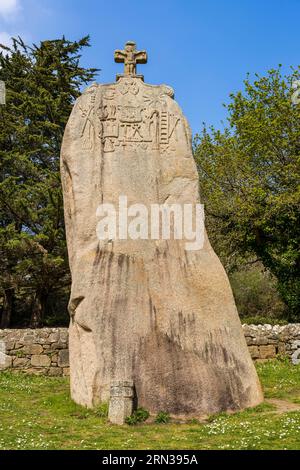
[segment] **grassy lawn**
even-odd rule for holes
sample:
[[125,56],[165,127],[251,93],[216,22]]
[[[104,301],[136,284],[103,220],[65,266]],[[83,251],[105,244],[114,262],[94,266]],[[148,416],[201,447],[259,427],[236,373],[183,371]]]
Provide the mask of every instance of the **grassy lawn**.
[[124,425],[119,427],[108,424],[101,409],[90,411],[75,404],[70,400],[67,379],[19,375],[8,372],[0,372],[0,449],[300,449],[300,366],[293,366],[285,361],[276,360],[256,365],[265,391],[266,402],[255,408],[231,415],[222,414],[210,417],[206,423],[193,422],[186,424],[171,423],[167,424],[145,424],[133,426]]

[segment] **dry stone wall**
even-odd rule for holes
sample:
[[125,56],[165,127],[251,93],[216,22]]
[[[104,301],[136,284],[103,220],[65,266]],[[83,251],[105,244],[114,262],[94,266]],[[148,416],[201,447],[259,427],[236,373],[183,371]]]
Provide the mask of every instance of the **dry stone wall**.
[[282,325],[243,325],[243,328],[247,344],[251,354],[252,359],[257,360],[264,360],[273,358],[278,355],[289,356],[294,364],[300,362],[300,323],[294,324]]
[[24,370],[29,373],[53,376],[68,376],[69,374],[68,328],[43,328],[41,329],[10,329],[0,330],[0,369],[12,368],[14,370]]
[[[0,369],[12,369],[16,371],[25,371],[29,373],[53,376],[69,376],[68,328],[43,328],[41,329],[10,329],[0,330]],[[278,354],[289,356],[294,363],[300,363],[300,324],[291,324],[282,326],[276,325],[242,325],[249,350],[253,360],[261,361],[275,358]]]

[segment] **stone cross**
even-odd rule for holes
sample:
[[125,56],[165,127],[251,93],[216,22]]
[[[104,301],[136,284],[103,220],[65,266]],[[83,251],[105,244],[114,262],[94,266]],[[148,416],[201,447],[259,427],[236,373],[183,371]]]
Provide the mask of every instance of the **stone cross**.
[[146,51],[136,51],[136,45],[133,41],[128,41],[125,45],[125,50],[116,50],[114,56],[115,62],[120,63],[124,63],[124,74],[120,75],[117,75],[117,81],[121,77],[126,76],[142,78],[143,80],[143,75],[136,75],[136,64],[138,63],[143,64],[147,63],[147,55]]

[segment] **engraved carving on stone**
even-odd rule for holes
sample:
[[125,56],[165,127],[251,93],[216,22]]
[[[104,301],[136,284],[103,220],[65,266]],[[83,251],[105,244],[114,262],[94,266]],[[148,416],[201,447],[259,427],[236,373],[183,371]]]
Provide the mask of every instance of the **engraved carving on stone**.
[[143,141],[143,137],[141,133],[141,125],[137,123],[122,123],[120,126],[122,130],[122,136],[121,138],[123,142],[139,142]]
[[127,80],[123,79],[120,84],[119,86],[119,90],[122,95],[130,94],[135,96],[136,95],[137,95],[139,91],[139,87],[136,81],[134,80]]
[[116,106],[114,105],[105,105],[101,107],[100,107],[98,111],[98,115],[100,120],[102,121],[109,120],[116,120]]
[[105,121],[101,122],[101,131],[100,131],[102,139],[109,138],[107,137],[112,137],[117,138],[119,135],[119,124],[113,121]]
[[143,97],[146,104],[151,107],[155,108],[159,108],[163,105],[166,105],[166,93],[160,90],[153,90],[145,93]]
[[177,143],[178,139],[177,128],[180,121],[180,117],[176,115],[170,113],[169,116],[169,132],[168,137],[170,141],[172,137],[174,137]]
[[143,136],[143,141],[146,142],[150,142],[152,141],[151,132],[151,123],[152,115],[154,111],[147,108],[143,108],[141,112],[142,112],[141,132]]
[[118,107],[118,108],[121,112],[120,121],[123,122],[130,123],[134,123],[141,122],[142,120],[141,112],[141,108],[140,106],[136,106],[126,105],[127,106]]
[[132,140],[138,139],[137,141],[143,140],[143,135],[141,133],[141,125],[137,123],[134,123],[132,126],[132,132],[133,130],[132,137],[131,141]]
[[148,149],[148,147],[149,147],[147,143],[143,141],[144,142],[140,142],[138,145],[138,148],[144,151]]
[[164,94],[172,98],[174,98],[174,91],[172,87],[164,85],[163,88],[163,94]]
[[104,142],[103,151],[107,153],[112,152],[114,152],[115,148],[113,139],[109,138],[105,138],[103,142]]
[[[104,152],[109,153],[114,152],[116,147],[121,145],[123,149],[128,148],[139,148],[144,150],[148,148],[148,143],[153,150],[161,148],[163,153],[172,151],[172,147],[168,143],[178,140],[177,129],[180,119],[179,115],[168,112],[166,103],[167,95],[166,91],[172,94],[173,90],[166,88],[147,91],[144,95],[145,105],[134,106],[129,96],[135,95],[140,90],[135,80],[130,79],[128,80],[123,78],[118,85],[117,90],[111,86],[103,92],[103,104],[97,109],[96,114],[98,118],[97,133],[95,130],[95,119],[91,118],[95,115],[95,109],[96,89],[92,87],[88,91],[89,99],[85,106],[80,106],[81,114],[84,119],[84,122],[81,134],[83,141],[84,148],[93,148],[95,136],[101,140]],[[123,96],[128,95],[128,99],[126,99],[122,105],[117,105],[114,100],[118,90]],[[138,144],[144,143],[143,147]]]
[[109,88],[104,92],[103,97],[106,100],[111,100],[115,98],[116,94],[116,90],[113,88]]
[[124,145],[126,145],[126,142],[140,142],[143,140],[142,129],[142,108],[139,106],[126,105],[124,106],[119,106],[118,109],[120,113],[120,126],[122,130],[122,135],[121,139],[122,139]]
[[130,76],[143,78],[143,75],[136,75],[136,64],[143,64],[147,63],[147,55],[146,51],[137,51],[135,42],[129,41],[125,44],[124,50],[116,50],[114,56],[115,62],[120,63],[124,63],[124,75],[117,75],[117,80],[121,76]]
[[[177,131],[177,127],[180,121],[180,117],[177,115],[168,112],[166,106],[167,108],[166,97],[169,96],[173,96],[174,92],[170,87],[164,87],[163,92],[161,89],[149,91],[144,94],[144,99],[146,104],[151,108],[155,109],[159,116],[159,132],[158,130],[159,137],[158,139],[160,144],[165,145],[169,143],[170,139],[175,138],[176,142],[178,140]],[[154,149],[158,146],[154,144]],[[155,137],[157,134],[155,132]]]
[[159,131],[160,135],[160,143],[167,144],[169,139],[169,114],[166,110],[162,110],[160,113],[160,127]]
[[93,115],[94,113],[96,94],[97,87],[92,85],[86,92],[83,96],[87,95],[87,101],[86,106],[79,104],[79,108],[81,112],[81,117],[84,119],[80,135],[83,143],[83,149],[93,149],[95,142],[95,127]]
[[100,121],[100,126],[99,137],[101,138],[103,145],[103,152],[114,152],[114,142],[113,138],[118,138],[119,134],[119,124],[117,121],[116,113],[117,109],[116,105],[110,104],[109,105],[105,105],[99,108],[97,113]]
[[150,118],[150,133],[152,144],[153,142],[152,149],[157,150],[159,147],[159,112],[156,110],[154,110]]

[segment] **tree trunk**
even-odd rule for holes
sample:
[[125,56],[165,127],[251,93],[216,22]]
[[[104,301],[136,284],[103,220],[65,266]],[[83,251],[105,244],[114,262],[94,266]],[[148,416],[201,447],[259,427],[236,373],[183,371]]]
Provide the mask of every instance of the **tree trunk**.
[[37,328],[42,326],[43,321],[45,314],[47,298],[48,298],[48,294],[43,291],[38,291],[35,295],[33,303],[32,311],[31,315],[30,326],[32,328]]
[[4,291],[4,299],[1,318],[0,327],[1,329],[8,328],[10,325],[12,316],[14,300],[14,289],[7,289],[5,290]]

